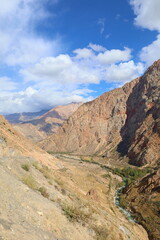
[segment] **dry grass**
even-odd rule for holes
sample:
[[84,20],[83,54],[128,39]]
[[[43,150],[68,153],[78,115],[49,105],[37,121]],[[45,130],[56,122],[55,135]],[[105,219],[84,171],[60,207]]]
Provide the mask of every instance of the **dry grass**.
[[22,182],[32,189],[35,190],[37,190],[37,187],[38,185],[35,179],[30,175],[27,175],[22,178]]
[[69,221],[74,222],[78,222],[87,223],[90,217],[91,217],[91,213],[88,212],[87,209],[82,209],[82,208],[75,205],[70,205],[64,204],[63,206],[62,204],[62,209],[64,212],[64,213],[69,220]]

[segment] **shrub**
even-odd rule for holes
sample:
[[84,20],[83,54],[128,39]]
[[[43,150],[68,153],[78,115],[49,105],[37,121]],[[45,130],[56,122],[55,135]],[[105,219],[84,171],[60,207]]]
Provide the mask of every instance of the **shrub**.
[[74,222],[88,222],[88,220],[90,217],[90,213],[89,213],[77,206],[72,206],[74,205],[70,206],[65,204],[66,205],[62,205],[62,209],[64,212],[64,213],[69,220],[69,221]]
[[49,195],[45,187],[40,187],[38,190],[41,194],[43,196],[46,198],[49,198]]
[[40,170],[40,166],[39,166],[38,162],[33,162],[32,165],[36,168],[34,169]]
[[106,227],[106,226],[101,225],[97,226],[98,225],[93,225],[92,228],[94,231],[96,235],[96,240],[106,240],[108,236],[108,231]]
[[21,165],[22,169],[26,170],[24,171],[29,171],[30,167],[27,163],[25,164],[23,164]]
[[30,175],[26,176],[25,175],[22,179],[22,182],[32,189],[37,190],[37,185],[38,185],[35,179]]

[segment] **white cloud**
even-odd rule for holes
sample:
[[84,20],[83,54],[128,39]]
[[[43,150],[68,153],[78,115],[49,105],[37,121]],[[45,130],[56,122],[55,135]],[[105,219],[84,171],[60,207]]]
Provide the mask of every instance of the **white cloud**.
[[112,65],[109,67],[108,68],[105,74],[105,77],[106,81],[119,83],[123,83],[128,82],[132,80],[137,77],[138,77],[143,73],[145,69],[144,70],[144,65],[141,63],[136,64],[132,61],[128,61],[130,62],[121,63],[118,65]]
[[84,49],[78,49],[74,50],[75,55],[76,53],[76,58],[78,59],[85,58],[89,58],[93,56],[94,54],[92,50],[87,48],[82,48]]
[[43,0],[40,1],[36,0],[29,0],[25,1],[21,0],[6,0],[1,3],[0,16],[0,61],[9,65],[18,65],[29,64],[38,61],[41,57],[45,57],[53,54],[57,54],[60,46],[60,41],[57,39],[52,40],[54,41],[44,39],[36,35],[34,28],[38,21],[44,19],[50,15],[46,12],[45,13],[43,6],[46,2]]
[[9,78],[4,76],[5,77],[0,77],[0,92],[7,91],[15,90],[17,88],[17,84],[14,82]]
[[[130,3],[133,7],[134,11],[136,15],[135,22],[136,25],[150,30],[155,30],[159,32],[160,32],[160,1],[158,0],[130,0]],[[147,66],[151,65],[154,61],[159,59],[160,57],[160,34],[158,34],[157,39],[147,46],[143,47],[139,54],[141,61],[145,62]]]
[[145,47],[143,47],[140,53],[140,57],[141,61],[144,61],[147,65],[147,66],[151,65],[154,61],[159,59],[160,57],[160,34],[156,37],[158,38],[149,45]]
[[97,52],[103,52],[107,50],[107,49],[100,45],[95,44],[91,43],[87,46],[89,47],[93,50]]
[[97,71],[88,67],[83,64],[79,63],[79,58],[77,61],[72,58],[68,55],[60,55],[56,57],[50,57],[42,59],[39,63],[30,68],[21,70],[21,74],[23,74],[24,75],[26,80],[29,81],[31,80],[36,82],[37,83],[42,86],[42,84],[47,86],[56,84],[58,86],[63,85],[67,86],[71,85],[84,84],[95,83],[99,83],[99,77]]
[[155,30],[160,31],[160,1],[158,0],[130,0],[130,2],[133,7],[135,14],[137,15],[135,19],[135,24],[141,27],[146,28],[150,30]]
[[[72,57],[68,55],[59,55],[56,57],[50,57],[41,59],[41,61],[31,67],[22,69],[20,73],[21,73],[27,82],[33,81],[36,88],[53,87],[54,85],[54,89],[62,88],[65,89],[69,88],[75,91],[82,84],[88,85],[89,84],[98,84],[102,80],[109,82],[114,82],[123,83],[129,81],[138,76],[141,75],[144,70],[143,64],[136,64],[132,61],[128,61],[131,56],[131,50],[127,48],[123,50],[114,49],[112,50],[107,50],[102,53],[97,52],[97,49],[90,52],[90,49],[84,48],[86,49],[80,49],[73,51],[76,55]],[[102,49],[102,47],[98,46],[98,49]]]
[[111,64],[116,63],[122,61],[127,61],[131,59],[131,49],[127,48],[123,49],[125,50],[114,49],[110,50],[111,51],[107,50],[103,53],[99,53],[99,55],[97,57],[98,61],[102,64]]
[[99,18],[98,20],[98,24],[100,27],[100,32],[102,35],[105,29],[105,18]]
[[71,102],[83,102],[88,101],[93,99],[91,97],[87,97],[85,98],[78,93],[74,92],[68,92],[60,90],[55,91],[52,89],[38,90],[34,90],[36,89],[30,87],[23,91],[8,94],[3,92],[0,96],[0,103],[4,102],[2,103],[4,104],[0,104],[0,112],[6,114],[18,112],[34,112],[39,111],[43,109],[47,109],[51,108],[56,105],[62,105],[67,104]]

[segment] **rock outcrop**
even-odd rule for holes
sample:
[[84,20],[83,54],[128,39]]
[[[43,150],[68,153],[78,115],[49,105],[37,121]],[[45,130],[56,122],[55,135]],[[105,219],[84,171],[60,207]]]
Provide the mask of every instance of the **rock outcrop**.
[[128,204],[128,207],[131,209],[135,216],[138,222],[139,222],[146,228],[148,233],[151,240],[159,240],[160,238],[160,231],[159,227],[160,223],[160,204],[159,206],[160,200],[160,168],[158,168],[152,173],[143,178],[139,181],[129,187],[125,193],[125,198]]
[[130,163],[139,166],[147,164],[155,164],[160,157],[160,78],[160,60],[152,65],[145,73],[142,77],[136,79],[131,82],[126,84],[122,87],[106,93],[94,100],[94,101],[83,104],[56,133],[40,143],[41,147],[48,151],[59,152],[68,152],[76,154],[89,155],[97,154],[98,155],[109,155],[111,151],[115,150],[116,146],[118,145],[117,149],[120,154],[126,154],[130,159]]
[[122,139],[123,139],[119,147],[120,151],[127,153],[130,159],[130,163],[139,166],[146,164],[153,164],[160,159],[160,60],[152,65],[140,79],[139,83],[135,86],[127,101],[127,119],[125,124],[121,131]]
[[59,126],[61,126],[69,117],[71,115],[75,112],[82,103],[73,103],[66,105],[58,106],[46,112],[42,111],[38,113],[32,113],[12,114],[7,116],[7,119],[12,123],[14,128],[24,136],[33,141],[33,142],[37,142],[42,140],[46,138],[48,136],[56,132]]
[[126,84],[122,87],[106,93],[94,100],[90,102],[86,103],[79,107],[77,111],[58,129],[57,133],[49,137],[40,143],[41,147],[48,151],[59,152],[69,152],[79,154],[103,154],[103,153],[117,145],[121,138],[120,133],[121,128],[124,126],[127,117],[126,110],[127,112],[127,107],[126,103],[128,98],[131,93],[133,88],[140,79],[136,79],[131,82]]

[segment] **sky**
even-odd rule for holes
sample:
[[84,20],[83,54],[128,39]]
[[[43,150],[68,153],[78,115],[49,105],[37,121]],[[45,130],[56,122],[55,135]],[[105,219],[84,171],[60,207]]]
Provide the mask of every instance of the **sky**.
[[46,0],[0,0],[1,5],[0,12],[0,114],[6,114],[24,112],[35,112],[45,109],[49,109],[55,106],[65,104],[72,102],[84,102],[92,100],[105,92],[121,86],[144,73],[148,66],[160,58],[160,0]]

